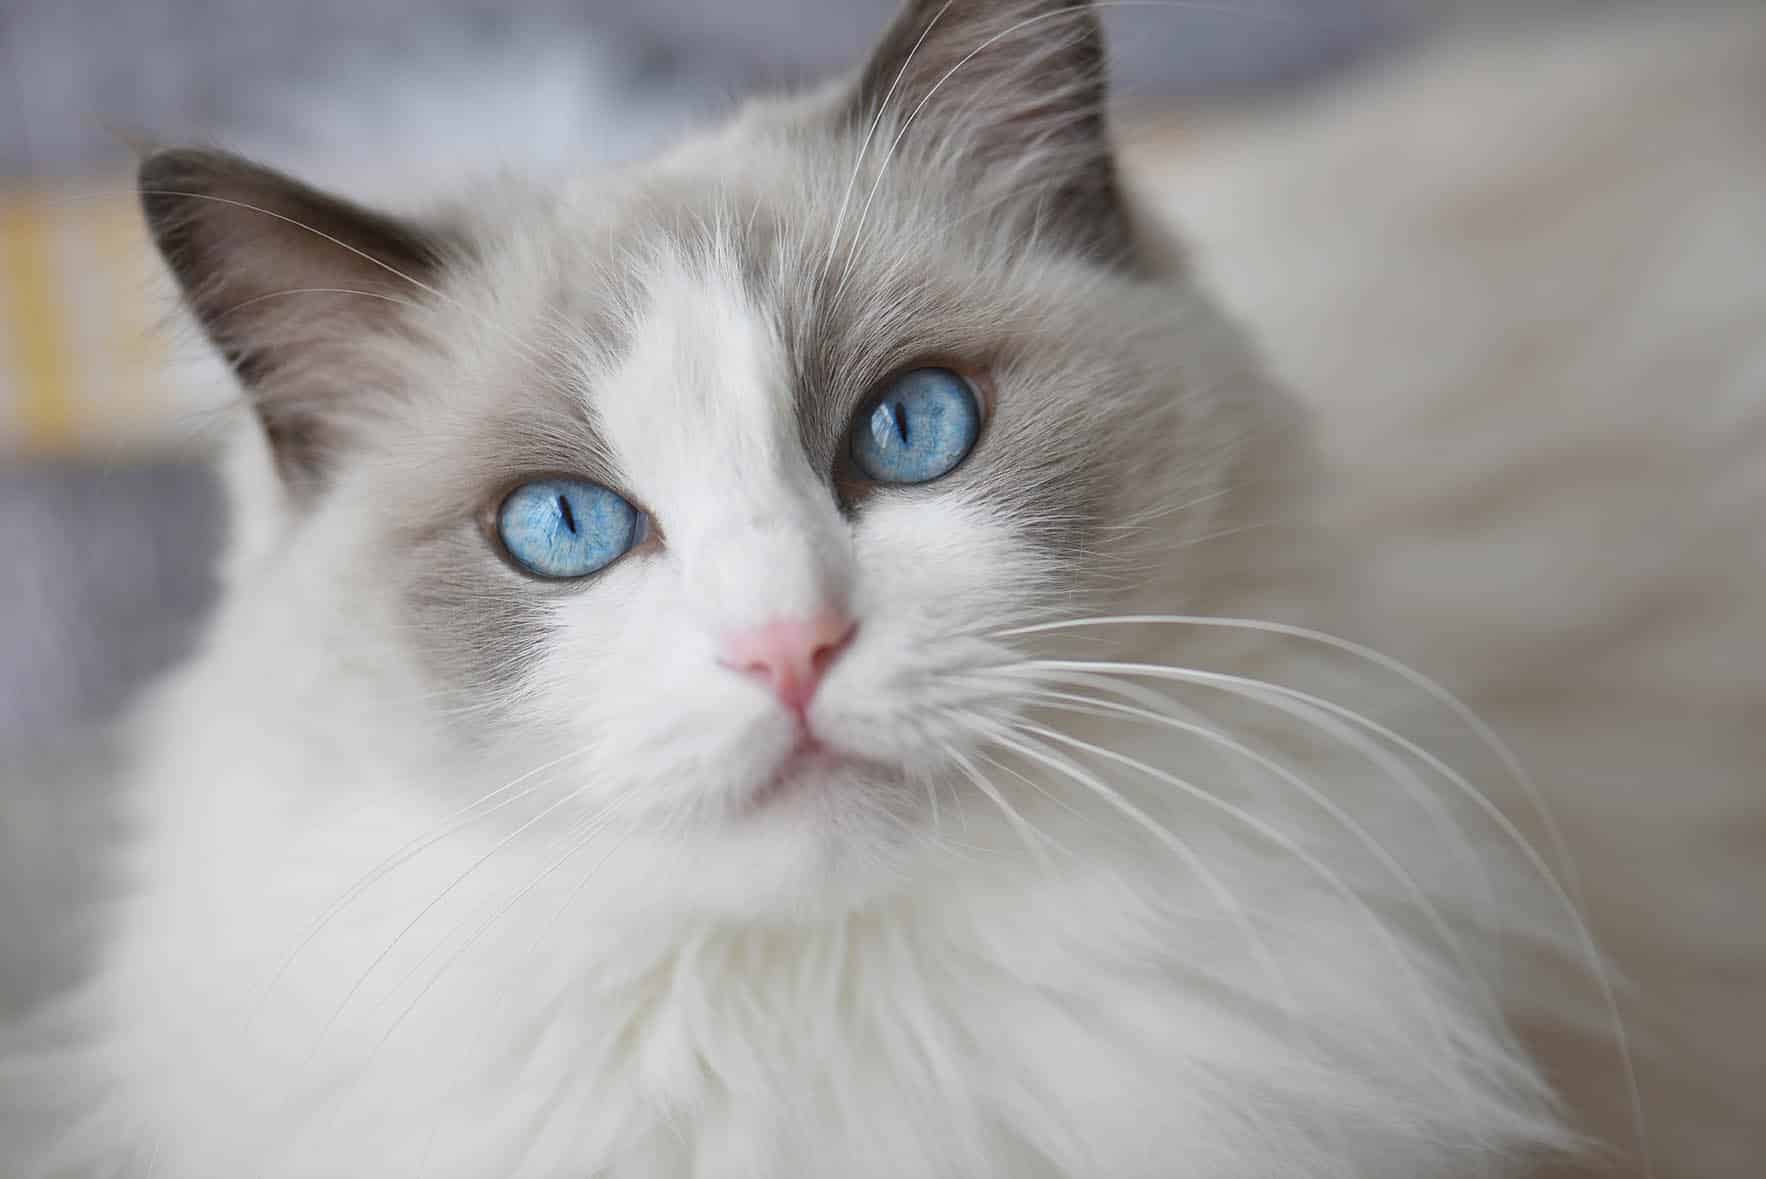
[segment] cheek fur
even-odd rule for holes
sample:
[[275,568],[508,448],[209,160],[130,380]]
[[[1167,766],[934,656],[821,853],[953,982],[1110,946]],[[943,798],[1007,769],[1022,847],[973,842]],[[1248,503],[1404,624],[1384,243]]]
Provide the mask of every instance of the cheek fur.
[[859,520],[855,536],[861,639],[829,675],[814,717],[834,740],[865,755],[932,774],[947,775],[955,768],[947,748],[970,752],[977,743],[976,721],[1000,717],[1013,703],[988,684],[989,673],[1012,657],[992,635],[1017,619],[1037,616],[1040,604],[1063,585],[1055,564],[1037,554],[1006,514],[951,494],[873,496]]
[[668,556],[635,561],[606,580],[552,603],[542,647],[529,673],[533,706],[526,725],[549,743],[581,751],[585,794],[631,811],[704,802],[751,778],[788,750],[792,729],[761,690],[717,664],[714,640],[682,599]]

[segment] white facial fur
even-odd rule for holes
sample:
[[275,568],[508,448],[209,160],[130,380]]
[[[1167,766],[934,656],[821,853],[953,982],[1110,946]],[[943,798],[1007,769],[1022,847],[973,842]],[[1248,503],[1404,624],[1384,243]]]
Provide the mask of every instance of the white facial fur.
[[[145,1138],[177,1179],[349,1176],[1132,1176],[1313,1174],[1418,1179],[1564,1142],[1543,1088],[1488,1002],[1480,921],[1522,903],[1441,854],[1436,817],[1354,756],[1268,736],[1266,709],[1215,699],[1184,715],[1303,761],[1314,793],[1295,792],[1205,744],[1072,713],[1037,712],[1043,730],[1147,761],[1165,780],[1047,743],[1042,762],[1000,742],[1039,686],[1075,689],[1024,664],[1040,655],[1222,661],[1236,673],[1265,674],[1263,650],[1152,626],[1030,636],[1001,633],[1026,622],[1153,610],[1260,614],[1284,594],[1328,595],[1301,527],[1308,463],[1301,421],[1185,275],[1154,266],[1115,192],[1091,19],[1081,4],[913,4],[857,87],[766,105],[646,166],[557,188],[490,183],[420,226],[384,222],[229,159],[175,153],[147,165],[148,213],[200,319],[244,377],[282,479],[264,515],[243,521],[231,595],[206,650],[139,723],[137,876],[86,1015],[101,1027],[80,1081],[106,1091],[93,1137],[112,1158]],[[988,405],[980,441],[960,469],[924,487],[862,487],[842,467],[852,417],[887,374],[934,360],[972,374]],[[485,521],[512,485],[549,473],[599,480],[650,515],[652,540],[583,582],[537,582],[502,558]],[[858,628],[809,709],[810,727],[849,764],[756,807],[795,737],[781,706],[717,659],[725,632],[825,606],[846,611]],[[1401,854],[1372,862],[1359,836]]]
[[[560,747],[580,746],[585,807],[612,807],[623,819],[660,830],[649,852],[662,864],[657,875],[721,909],[820,908],[830,892],[844,893],[843,875],[886,866],[925,821],[925,790],[952,787],[939,742],[974,743],[945,713],[978,705],[977,692],[948,684],[951,673],[980,670],[994,649],[971,638],[1015,610],[1013,589],[1034,571],[1015,555],[1011,531],[947,497],[919,497],[844,520],[824,475],[812,469],[799,440],[790,369],[776,330],[730,275],[673,269],[655,276],[626,353],[594,381],[591,410],[632,494],[664,527],[666,554],[635,556],[579,592],[555,596],[521,730],[542,732]],[[848,771],[808,796],[749,813],[754,795],[790,753],[797,736],[786,710],[756,683],[721,666],[717,649],[722,633],[831,606],[858,620],[857,639],[834,666],[808,712],[812,729],[828,744],[878,767]]]
[[[1208,533],[1260,501],[1257,487],[1224,506],[1213,493],[1256,453],[1280,454],[1277,407],[1244,369],[1235,342],[1195,304],[1066,260],[941,250],[917,261],[902,258],[936,223],[911,207],[870,228],[870,249],[889,258],[846,335],[818,322],[833,347],[827,386],[812,386],[795,292],[770,278],[809,267],[823,245],[815,235],[737,219],[728,196],[705,238],[660,236],[644,218],[612,228],[645,244],[615,284],[603,338],[540,333],[541,365],[527,340],[490,338],[478,359],[439,350],[414,379],[427,392],[369,426],[322,513],[348,522],[358,546],[328,559],[392,569],[362,627],[380,637],[394,618],[421,637],[412,651],[470,711],[452,734],[488,765],[520,769],[564,760],[545,780],[576,792],[557,821],[597,820],[647,863],[645,891],[753,915],[837,909],[910,883],[934,808],[970,805],[960,763],[984,742],[974,725],[1019,707],[988,675],[1022,655],[990,634],[1046,615],[1051,601],[1095,613],[1132,600],[1189,601],[1207,584],[1198,572],[1162,563],[1163,539]],[[837,474],[849,422],[877,376],[919,356],[955,353],[981,373],[991,404],[981,443],[959,471],[928,487],[870,489],[848,504]],[[648,512],[659,540],[580,584],[538,584],[499,560],[477,517],[515,472],[560,468],[574,445],[587,468]],[[795,737],[786,710],[719,662],[718,640],[731,630],[827,607],[850,613],[858,628],[808,714],[817,738],[857,763],[825,786],[749,815],[749,801],[789,754]],[[519,303],[535,276],[490,265],[447,293],[424,330],[439,341],[487,334],[469,320]],[[1125,353],[1119,332],[1074,332],[1083,315],[1049,316],[1073,292],[1116,330],[1139,321]],[[1174,313],[1192,320],[1190,346],[1177,357],[1167,331]],[[534,255],[582,256],[573,237],[530,244]],[[1213,381],[1237,383],[1248,404],[1233,408],[1210,397]],[[716,147],[693,165],[712,176],[730,167]],[[1181,522],[1159,518],[1168,502],[1200,504]],[[1092,535],[1102,542],[1086,562],[1062,557]],[[589,271],[589,298],[611,299]]]

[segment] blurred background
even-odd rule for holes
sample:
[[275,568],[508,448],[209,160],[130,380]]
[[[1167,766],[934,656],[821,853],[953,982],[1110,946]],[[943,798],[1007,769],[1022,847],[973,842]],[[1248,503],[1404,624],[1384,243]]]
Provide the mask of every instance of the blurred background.
[[[366,199],[417,196],[468,171],[507,163],[543,168],[633,156],[756,87],[817,77],[853,62],[889,19],[897,0],[0,0],[0,611],[0,752],[14,752],[112,712],[134,687],[183,649],[212,594],[210,563],[224,522],[203,456],[229,392],[223,376],[167,320],[167,290],[147,249],[130,190],[133,144],[203,142],[241,150]],[[1105,10],[1117,84],[1134,102],[1164,107],[1238,102],[1313,82],[1473,7],[1444,0],[1138,0]]]

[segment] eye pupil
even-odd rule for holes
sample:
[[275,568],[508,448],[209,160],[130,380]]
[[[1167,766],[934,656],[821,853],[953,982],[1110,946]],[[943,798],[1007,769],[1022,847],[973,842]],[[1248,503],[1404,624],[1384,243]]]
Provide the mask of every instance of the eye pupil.
[[639,543],[645,535],[644,518],[628,501],[607,487],[586,480],[553,478],[523,484],[509,494],[498,510],[496,527],[503,551],[517,566],[547,580],[583,578],[608,566]]
[[940,368],[925,368],[908,371],[892,381],[868,413],[855,422],[849,443],[852,461],[864,476],[878,483],[907,485],[928,482],[949,473],[964,461],[978,437],[981,420],[980,405],[968,382],[956,372]]

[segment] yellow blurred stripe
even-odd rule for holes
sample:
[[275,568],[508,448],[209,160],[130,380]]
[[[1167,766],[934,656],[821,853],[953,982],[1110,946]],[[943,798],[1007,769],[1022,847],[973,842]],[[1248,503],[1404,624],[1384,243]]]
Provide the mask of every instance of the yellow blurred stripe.
[[71,388],[69,345],[50,248],[51,223],[41,210],[27,202],[0,203],[0,287],[5,293],[11,349],[20,400],[19,417],[29,446],[60,450],[70,448],[77,435]]
[[117,388],[105,391],[107,399],[114,396],[120,412],[143,418],[152,410],[148,403],[151,374],[159,370],[165,359],[145,306],[147,260],[153,257],[131,190],[122,200],[108,201],[94,212],[94,240],[110,297],[110,311],[113,327],[111,343],[115,353]]

